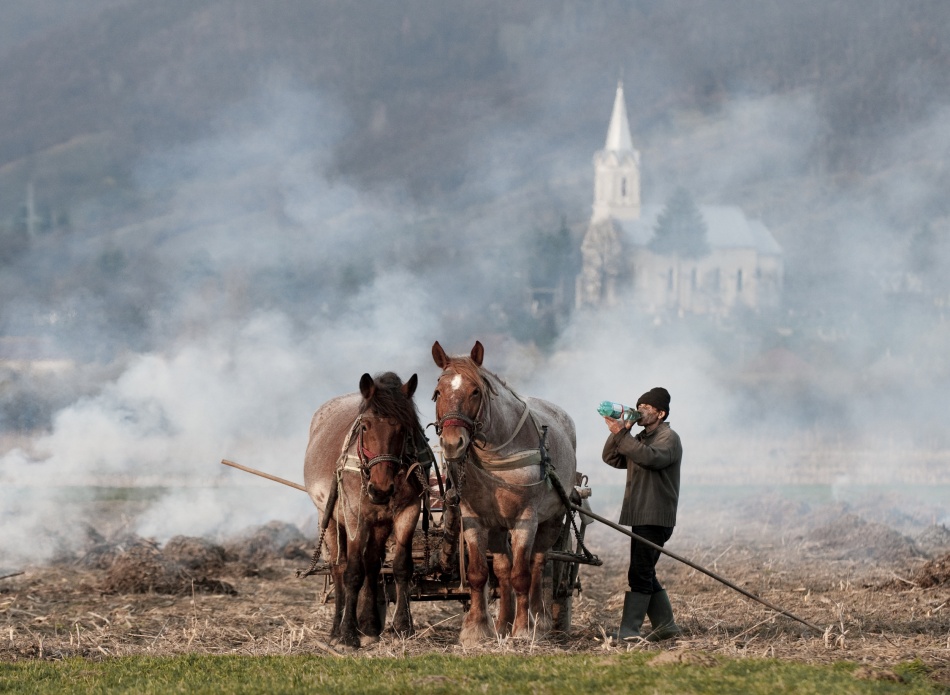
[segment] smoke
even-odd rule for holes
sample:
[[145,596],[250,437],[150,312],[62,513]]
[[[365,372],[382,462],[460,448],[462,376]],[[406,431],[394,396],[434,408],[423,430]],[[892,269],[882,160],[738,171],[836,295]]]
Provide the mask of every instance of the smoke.
[[[213,117],[203,140],[145,156],[135,168],[136,195],[146,212],[125,219],[99,200],[76,212],[74,225],[85,232],[24,258],[18,277],[37,291],[3,308],[5,334],[33,333],[42,314],[50,349],[75,359],[75,370],[62,378],[68,398],[52,399],[49,430],[0,457],[0,556],[5,564],[47,559],[82,542],[81,522],[99,523],[103,507],[81,491],[100,484],[157,489],[135,518],[112,522],[163,541],[176,533],[219,537],[276,517],[306,525],[315,513],[307,495],[220,465],[223,457],[299,482],[310,416],[328,398],[356,390],[361,374],[390,370],[421,378],[416,398],[424,423],[433,420],[429,392],[437,375],[428,353],[436,339],[451,353],[467,353],[477,338],[487,346],[485,364],[520,392],[557,402],[576,420],[579,469],[604,488],[621,483],[624,475],[600,463],[606,428],[594,408],[604,399],[630,403],[654,385],[672,392],[670,421],[685,443],[684,483],[778,484],[806,480],[832,485],[840,496],[858,479],[887,484],[902,476],[895,468],[911,448],[934,471],[944,462],[948,323],[933,303],[947,262],[945,176],[947,110],[937,107],[915,129],[880,136],[877,185],[868,190],[823,178],[820,152],[829,129],[817,97],[805,89],[779,94],[739,94],[702,113],[671,109],[670,118],[632,123],[634,143],[643,151],[644,201],[661,205],[676,187],[685,185],[701,204],[737,204],[769,225],[786,251],[789,285],[779,315],[739,317],[728,324],[655,321],[625,307],[563,316],[555,341],[541,349],[523,307],[526,280],[546,249],[535,246],[536,234],[568,217],[577,243],[589,212],[592,152],[602,146],[613,93],[612,74],[593,101],[594,84],[565,86],[553,78],[574,59],[552,50],[549,65],[518,54],[525,81],[540,73],[540,93],[511,120],[499,117],[469,136],[464,183],[440,199],[421,201],[406,193],[404,180],[362,189],[333,171],[341,143],[352,142],[352,117],[331,94],[304,87],[285,74],[273,73],[254,95]],[[924,217],[932,220],[936,241],[922,237],[922,257],[938,260],[919,268],[910,244]],[[534,41],[551,27],[543,22],[505,33],[507,51],[515,52],[525,31]],[[891,288],[905,281],[922,283],[913,306],[896,305]],[[668,75],[660,72],[635,93],[640,100],[652,95]],[[582,30],[561,27],[563,36],[586,46]],[[654,55],[650,66],[670,69]]]
[[[28,504],[4,504],[4,539],[0,555],[11,560],[47,558],[76,538],[62,540],[62,517],[53,511],[85,485],[112,484],[168,488],[135,524],[135,530],[163,539],[175,534],[218,535],[283,514],[302,524],[314,511],[309,499],[298,491],[264,488],[218,462],[225,457],[300,482],[310,416],[321,403],[338,394],[356,391],[361,374],[392,370],[407,378],[418,370],[436,332],[434,295],[423,277],[388,259],[391,247],[378,238],[399,229],[404,213],[398,204],[365,195],[321,176],[335,124],[332,108],[283,85],[229,115],[231,126],[209,141],[154,157],[142,165],[140,187],[160,208],[151,221],[120,230],[108,240],[133,266],[149,267],[159,310],[152,315],[150,351],[120,354],[118,375],[54,414],[50,431],[0,459],[4,489],[47,489]],[[113,296],[137,289],[141,276],[117,276]],[[345,292],[339,291],[341,265],[356,271]],[[58,544],[36,545],[21,539],[59,536]],[[303,149],[301,141],[316,131],[326,139]]]

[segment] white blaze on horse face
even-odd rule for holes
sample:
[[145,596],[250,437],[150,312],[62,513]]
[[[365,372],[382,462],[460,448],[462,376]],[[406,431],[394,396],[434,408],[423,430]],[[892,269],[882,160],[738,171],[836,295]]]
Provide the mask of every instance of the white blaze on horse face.
[[461,388],[463,381],[462,376],[456,373],[453,377],[450,383],[450,386],[453,391],[457,391]]

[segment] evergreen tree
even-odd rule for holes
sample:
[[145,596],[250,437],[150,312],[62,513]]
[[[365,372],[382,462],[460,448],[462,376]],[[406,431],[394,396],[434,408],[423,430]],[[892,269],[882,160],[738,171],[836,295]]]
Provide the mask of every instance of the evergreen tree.
[[707,227],[700,211],[691,196],[685,188],[680,187],[676,190],[659,216],[654,231],[654,235],[648,247],[656,253],[667,255],[677,254],[685,258],[698,258],[708,254]]

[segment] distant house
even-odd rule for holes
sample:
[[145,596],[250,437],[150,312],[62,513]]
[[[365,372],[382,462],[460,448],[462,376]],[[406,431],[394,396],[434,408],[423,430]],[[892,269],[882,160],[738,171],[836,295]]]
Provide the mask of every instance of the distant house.
[[676,211],[671,209],[672,202],[665,206],[640,204],[640,155],[632,143],[621,82],[618,86],[604,149],[594,154],[595,184],[592,216],[581,244],[582,268],[576,280],[575,299],[576,308],[628,305],[648,314],[683,315],[689,314],[727,316],[740,306],[755,311],[777,307],[781,296],[784,267],[782,250],[763,222],[749,219],[737,206],[695,206],[692,210],[695,242],[688,247],[657,238]]

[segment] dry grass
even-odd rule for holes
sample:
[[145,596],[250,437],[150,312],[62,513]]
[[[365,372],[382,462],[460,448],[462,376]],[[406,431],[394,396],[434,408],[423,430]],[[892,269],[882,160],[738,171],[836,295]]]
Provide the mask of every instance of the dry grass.
[[[414,602],[415,635],[404,640],[387,633],[380,642],[358,652],[365,657],[432,653],[535,653],[608,652],[627,649],[773,658],[818,664],[846,660],[881,669],[917,659],[939,680],[950,683],[950,531],[941,526],[921,526],[916,536],[868,518],[860,509],[821,508],[761,497],[738,507],[696,509],[682,519],[670,549],[724,576],[749,591],[822,628],[820,634],[741,595],[691,568],[664,556],[658,569],[686,635],[675,643],[612,646],[604,637],[616,628],[625,589],[627,539],[604,527],[588,527],[588,545],[605,561],[602,567],[582,567],[583,592],[574,599],[573,633],[527,641],[495,640],[470,651],[459,646],[457,638],[463,607],[458,601]],[[76,655],[93,658],[124,655],[337,653],[326,643],[331,617],[324,578],[295,579],[294,570],[307,566],[307,549],[291,526],[274,524],[222,547],[200,539],[177,538],[163,548],[127,536],[107,553],[108,542],[97,538],[87,554],[51,566],[22,568],[23,574],[0,579],[0,660],[55,659]]]

